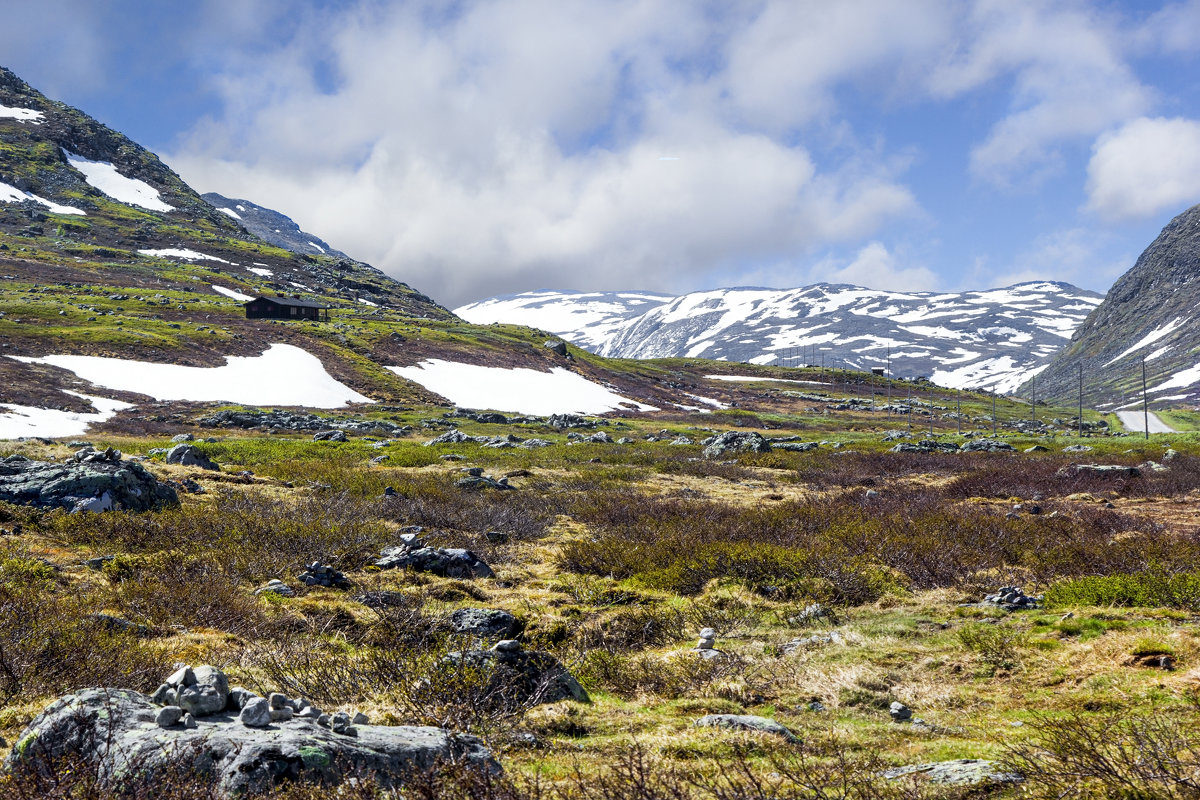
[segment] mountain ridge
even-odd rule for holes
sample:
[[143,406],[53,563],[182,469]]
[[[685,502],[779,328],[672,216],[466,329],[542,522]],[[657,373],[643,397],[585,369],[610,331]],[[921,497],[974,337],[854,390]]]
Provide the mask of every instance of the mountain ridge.
[[1112,408],[1140,402],[1142,358],[1146,363],[1149,400],[1154,404],[1200,401],[1200,274],[1200,205],[1195,205],[1173,218],[1137,259],[1134,265],[1114,282],[1105,299],[1077,328],[1070,341],[1038,378],[1039,391],[1048,399],[1069,400],[1078,396],[1079,368],[1083,369],[1084,402]]
[[[454,309],[457,315],[479,324],[501,321],[536,325],[601,355],[625,358],[700,357],[763,364],[794,366],[824,360],[857,369],[887,366],[890,346],[892,374],[904,377],[926,376],[945,385],[1011,391],[1043,366],[1102,297],[1064,282],[1030,281],[996,289],[962,292],[892,292],[845,284],[821,283],[789,289],[734,287],[692,292],[649,305],[658,293],[614,292],[530,292],[484,300]],[[642,298],[646,308],[624,304],[626,297]]]

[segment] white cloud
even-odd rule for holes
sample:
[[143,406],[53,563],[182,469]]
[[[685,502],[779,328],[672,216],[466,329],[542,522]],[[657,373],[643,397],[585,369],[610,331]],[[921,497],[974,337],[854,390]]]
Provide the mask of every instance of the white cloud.
[[975,176],[1002,185],[1057,169],[1060,146],[1088,139],[1100,131],[1145,111],[1152,103],[1153,93],[1139,82],[1124,60],[1119,22],[1078,3],[1051,4],[1025,0],[979,0],[964,26],[962,45],[930,75],[930,89],[934,96],[953,98],[1009,77],[1013,80],[1009,112],[994,124],[986,139],[971,150],[970,167]]
[[[804,144],[733,124],[724,118],[705,69],[679,65],[707,54],[714,28],[685,3],[580,4],[505,2],[477,5],[431,28],[427,17],[409,8],[377,8],[328,19],[294,43],[253,62],[235,63],[223,80],[228,112],[197,127],[168,161],[198,188],[241,196],[284,211],[330,242],[451,305],[521,288],[678,287],[686,278],[750,260],[787,259],[833,243],[856,243],[890,220],[913,213],[918,203],[897,177],[897,168],[869,153],[848,155],[845,167],[819,168]],[[308,65],[318,52],[336,66],[336,90],[316,86]]]
[[844,283],[875,289],[898,291],[925,291],[939,289],[940,280],[937,275],[925,266],[905,265],[884,244],[873,240],[860,249],[849,263],[835,259],[826,259],[811,268],[807,274],[806,282]]
[[1187,119],[1146,118],[1142,117],[1098,138],[1088,168],[1088,209],[1109,220],[1135,219],[1200,201],[1200,122]]
[[1021,253],[1007,269],[1000,272],[981,270],[975,276],[984,275],[984,283],[966,288],[983,288],[984,284],[988,286],[1005,286],[1023,282],[1048,280],[1065,282],[1097,291],[1104,291],[1118,275],[1129,269],[1133,262],[1133,255],[1126,253],[1112,255],[1113,236],[1105,231],[1082,226],[1057,230],[1036,238],[1025,252]]

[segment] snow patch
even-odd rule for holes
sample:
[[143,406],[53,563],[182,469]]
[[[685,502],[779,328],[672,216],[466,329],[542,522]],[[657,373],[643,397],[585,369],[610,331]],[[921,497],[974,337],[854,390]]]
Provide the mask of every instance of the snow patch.
[[225,365],[218,367],[195,367],[92,356],[56,355],[37,358],[15,357],[22,362],[46,364],[65,369],[98,386],[147,395],[159,400],[174,400],[196,402],[228,402],[252,405],[277,405],[319,408],[339,408],[354,402],[374,402],[334,379],[325,369],[320,360],[303,349],[287,344],[271,344],[260,356],[228,356]]
[[76,208],[55,203],[28,192],[24,192],[8,184],[0,182],[0,202],[12,202],[17,203],[27,201],[32,201],[44,206],[53,213],[87,216],[85,212]]
[[227,215],[236,220],[241,221],[241,216],[235,211],[231,209],[225,208],[217,208],[218,211]]
[[138,253],[146,256],[168,258],[191,261],[196,260],[207,260],[227,264],[233,264],[224,259],[188,249],[174,248],[164,248],[162,249],[146,249],[138,250]]
[[325,254],[326,250],[321,247],[315,243],[310,241],[308,245],[319,251],[321,254]]
[[89,401],[96,410],[94,413],[65,411],[4,403],[0,403],[0,408],[7,410],[0,412],[0,440],[34,436],[50,438],[76,436],[85,433],[91,424],[104,422],[122,410],[133,407],[133,404],[101,397],[91,396],[67,390],[66,393]]
[[0,118],[5,118],[14,119],[20,122],[26,122],[34,124],[40,124],[44,122],[44,113],[33,109],[8,107],[0,105]]
[[71,166],[83,173],[87,182],[113,199],[126,204],[160,212],[168,212],[176,209],[161,200],[159,192],[144,181],[129,178],[121,174],[112,163],[90,160],[69,151],[64,151]]
[[214,291],[225,296],[244,303],[254,299],[253,296],[247,295],[225,287],[217,285],[211,285]]
[[1133,345],[1114,358],[1104,364],[1105,367],[1109,366],[1124,358],[1132,353],[1149,345],[1169,334],[1178,328],[1184,322],[1183,318],[1176,318],[1170,322],[1150,332]]
[[642,411],[656,411],[660,409],[620,396],[610,389],[559,367],[546,372],[525,368],[498,368],[432,359],[410,367],[386,367],[391,371],[444,397],[460,407],[477,408],[536,415],[563,413],[596,414],[632,406]]
[[274,274],[272,270],[263,268],[250,267],[246,269],[252,273],[264,277],[272,277]]

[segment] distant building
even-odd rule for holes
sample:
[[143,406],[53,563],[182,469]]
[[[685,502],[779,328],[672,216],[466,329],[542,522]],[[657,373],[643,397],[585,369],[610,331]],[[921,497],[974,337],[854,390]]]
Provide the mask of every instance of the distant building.
[[247,319],[307,320],[328,321],[329,317],[328,312],[329,306],[313,301],[281,296],[275,297],[257,297],[244,304]]
[[872,367],[871,370],[874,375],[879,376],[883,376],[885,373],[885,367]]

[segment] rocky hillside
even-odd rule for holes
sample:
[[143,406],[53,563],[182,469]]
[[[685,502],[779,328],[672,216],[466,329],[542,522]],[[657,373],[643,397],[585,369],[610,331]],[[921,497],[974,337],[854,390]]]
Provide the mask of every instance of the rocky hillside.
[[[0,255],[49,266],[96,264],[111,277],[119,275],[136,286],[141,275],[183,264],[196,267],[197,280],[219,285],[238,294],[287,293],[335,303],[367,300],[378,305],[388,305],[415,316],[448,318],[448,312],[426,297],[373,268],[336,252],[298,256],[255,235],[241,224],[206,201],[150,151],[71,106],[48,99],[8,70],[0,67],[0,236]],[[187,283],[176,278],[172,286]]]
[[1085,403],[1112,408],[1140,402],[1141,364],[1145,359],[1150,399],[1161,405],[1178,405],[1200,399],[1200,321],[1196,318],[1200,300],[1200,204],[1176,216],[1141,255],[1132,268],[1116,281],[1103,301],[1076,330],[1068,346],[1059,353],[1038,380],[1039,393],[1045,392],[1047,397],[1067,401],[1077,396],[1079,368],[1082,364]]
[[1086,316],[1099,304],[1103,296],[1065,283],[1035,282],[986,291],[958,293],[900,293],[843,285],[822,284],[790,290],[738,288],[698,292],[674,298],[646,293],[593,293],[535,292],[490,299],[459,308],[454,313],[479,324],[500,321],[536,325],[605,356],[628,358],[689,357],[789,366],[822,363],[859,369],[886,366],[890,347],[892,373],[899,377],[925,376],[944,386],[1011,391],[1044,366]]
[[202,194],[203,199],[219,211],[235,220],[248,231],[269,244],[297,253],[309,255],[316,254],[332,256],[341,259],[349,259],[346,254],[332,247],[318,236],[304,231],[290,218],[279,212],[263,207],[244,199],[231,199],[214,192]]

